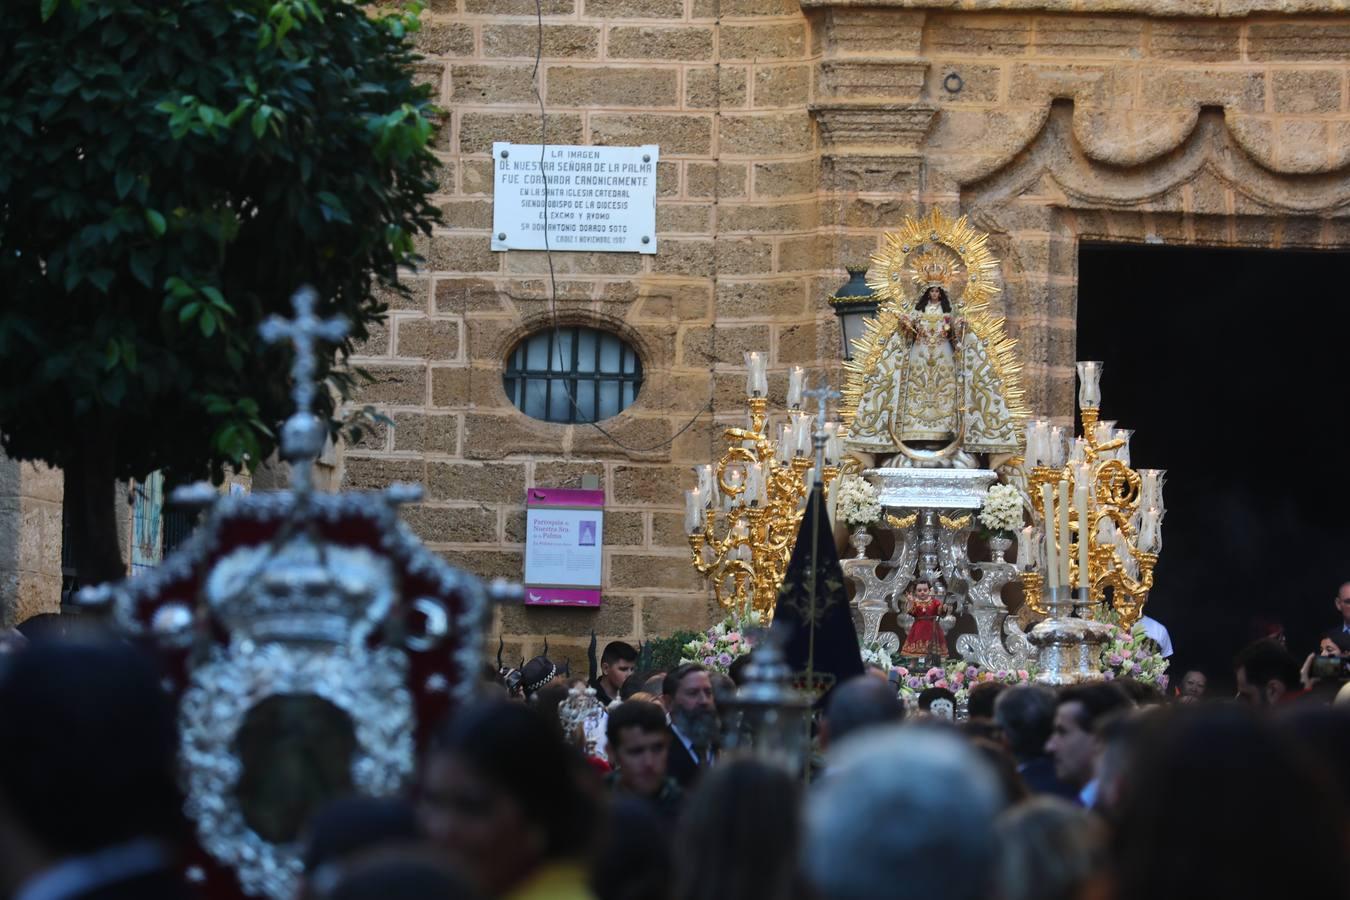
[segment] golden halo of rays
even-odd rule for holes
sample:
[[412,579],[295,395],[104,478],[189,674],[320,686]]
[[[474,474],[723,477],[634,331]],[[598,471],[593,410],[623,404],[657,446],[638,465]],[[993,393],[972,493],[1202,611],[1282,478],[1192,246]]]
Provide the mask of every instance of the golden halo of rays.
[[[867,375],[880,368],[883,349],[899,327],[901,312],[913,307],[917,294],[914,287],[925,283],[921,268],[939,258],[935,247],[943,247],[960,260],[968,276],[961,298],[951,298],[954,310],[964,314],[968,326],[988,348],[990,365],[998,378],[1021,448],[1025,422],[1031,416],[1022,379],[1023,364],[1015,349],[1017,342],[1005,335],[1005,318],[991,314],[988,302],[1000,292],[995,279],[1000,261],[987,249],[988,235],[971,226],[966,215],[954,220],[935,207],[921,218],[907,217],[898,230],[884,234],[885,248],[873,255],[867,283],[881,302],[876,317],[865,322],[865,334],[854,342],[853,360],[845,361],[846,380],[840,410],[845,430],[850,426],[861,401]],[[947,270],[948,280],[956,275],[955,269]]]

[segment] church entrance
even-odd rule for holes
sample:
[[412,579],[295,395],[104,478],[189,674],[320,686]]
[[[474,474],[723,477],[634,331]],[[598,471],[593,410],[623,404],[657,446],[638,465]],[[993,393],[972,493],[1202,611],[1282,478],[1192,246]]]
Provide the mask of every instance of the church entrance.
[[1077,358],[1104,360],[1103,415],[1137,431],[1131,447],[1135,466],[1166,468],[1164,546],[1147,612],[1169,627],[1175,647],[1172,676],[1195,664],[1221,685],[1231,680],[1231,660],[1262,620],[1285,625],[1290,649],[1300,659],[1314,648],[1318,634],[1339,619],[1332,603],[1339,584],[1350,579],[1350,489],[1345,466],[1350,454],[1350,344],[1346,333],[1350,253],[1244,250],[1081,243],[1078,257]]

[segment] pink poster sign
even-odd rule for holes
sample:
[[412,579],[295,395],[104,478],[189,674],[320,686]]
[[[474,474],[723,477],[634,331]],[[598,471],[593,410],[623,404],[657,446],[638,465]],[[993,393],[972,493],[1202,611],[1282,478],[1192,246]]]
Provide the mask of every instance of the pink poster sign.
[[527,511],[524,585],[527,605],[594,607],[600,605],[602,580],[604,491],[598,490],[532,488],[527,491]]

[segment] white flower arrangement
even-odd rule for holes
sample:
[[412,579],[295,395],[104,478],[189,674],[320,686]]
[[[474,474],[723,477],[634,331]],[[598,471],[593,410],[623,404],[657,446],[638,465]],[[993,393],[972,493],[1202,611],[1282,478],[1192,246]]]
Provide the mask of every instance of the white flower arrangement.
[[987,490],[979,516],[980,522],[992,533],[999,536],[1011,536],[1023,525],[1023,507],[1021,494],[1016,486],[1008,484],[994,484]]
[[889,672],[894,663],[890,653],[885,650],[879,642],[864,643],[860,642],[860,654],[864,666],[874,666]]
[[851,475],[841,477],[834,482],[833,489],[836,493],[836,515],[850,526],[855,528],[870,525],[880,520],[882,511],[876,488],[861,477]]
[[734,614],[709,628],[702,637],[686,643],[681,649],[680,663],[700,663],[713,671],[726,674],[734,660],[752,651],[755,641],[754,632],[760,628],[762,621],[758,612],[752,612],[747,616],[742,617]]

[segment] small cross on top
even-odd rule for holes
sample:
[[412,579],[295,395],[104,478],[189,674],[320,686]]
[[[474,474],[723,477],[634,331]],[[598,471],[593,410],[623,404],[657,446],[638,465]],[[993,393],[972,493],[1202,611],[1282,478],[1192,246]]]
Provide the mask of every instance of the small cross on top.
[[293,320],[271,315],[260,327],[260,335],[265,342],[274,344],[289,340],[295,350],[292,368],[292,396],[296,409],[283,427],[281,445],[283,456],[291,462],[292,488],[298,492],[307,492],[311,484],[312,464],[322,450],[326,431],[312,409],[317,388],[316,379],[317,364],[316,343],[320,341],[330,344],[341,343],[348,331],[348,323],[342,318],[323,320],[314,314],[317,296],[312,287],[304,286],[291,297],[295,315]]

